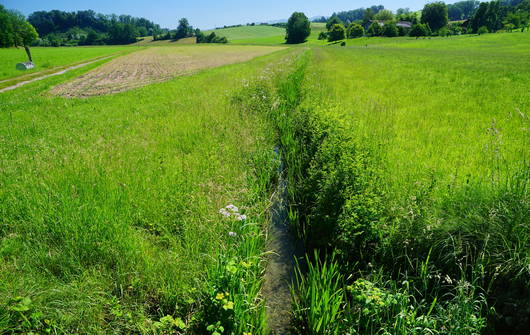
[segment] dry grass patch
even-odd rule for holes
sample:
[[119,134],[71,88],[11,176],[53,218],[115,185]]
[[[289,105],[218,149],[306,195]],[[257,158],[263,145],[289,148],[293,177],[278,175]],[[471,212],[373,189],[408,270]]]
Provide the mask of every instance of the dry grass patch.
[[223,65],[246,61],[258,56],[264,55],[281,49],[281,47],[231,46],[186,46],[184,47],[155,47],[140,51],[114,60],[69,82],[57,86],[52,89],[52,93],[66,97],[84,97],[115,93],[125,91],[152,83],[165,81],[177,76],[189,74],[201,69],[217,67]]

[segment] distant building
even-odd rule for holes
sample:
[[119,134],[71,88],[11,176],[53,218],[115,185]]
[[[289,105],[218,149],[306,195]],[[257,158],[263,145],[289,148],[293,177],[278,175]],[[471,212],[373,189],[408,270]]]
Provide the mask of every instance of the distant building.
[[375,23],[373,22],[380,24],[378,25],[383,26],[385,25],[385,21],[381,20],[370,20],[371,23]]
[[406,21],[400,21],[396,23],[396,25],[397,27],[410,28],[412,27],[412,22]]

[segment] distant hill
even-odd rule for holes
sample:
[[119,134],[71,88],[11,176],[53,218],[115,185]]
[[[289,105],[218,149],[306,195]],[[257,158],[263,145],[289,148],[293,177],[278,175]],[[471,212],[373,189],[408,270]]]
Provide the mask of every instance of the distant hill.
[[281,43],[284,41],[285,33],[285,29],[278,27],[266,25],[257,25],[253,26],[244,26],[224,28],[206,31],[205,34],[213,32],[217,35],[226,37],[231,43],[247,43],[251,44],[258,43],[263,43],[267,44],[274,40],[277,43]]
[[[219,36],[223,36],[228,39],[229,43],[242,44],[269,45],[285,44],[285,29],[280,27],[265,25],[256,25],[254,26],[242,26],[223,28],[205,31],[204,33],[207,34],[214,32]],[[317,41],[319,33],[326,30],[325,23],[311,23],[312,32],[308,40],[313,43]],[[321,44],[319,40],[317,44]]]

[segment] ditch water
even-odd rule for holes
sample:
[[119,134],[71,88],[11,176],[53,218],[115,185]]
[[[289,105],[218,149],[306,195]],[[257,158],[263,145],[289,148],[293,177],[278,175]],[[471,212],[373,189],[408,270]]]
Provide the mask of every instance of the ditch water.
[[[263,291],[264,296],[266,300],[268,326],[272,334],[290,334],[291,306],[291,301],[290,286],[295,282],[295,276],[296,258],[300,261],[303,257],[303,244],[295,238],[290,229],[289,222],[289,215],[287,184],[283,162],[279,166],[277,188],[272,197],[272,206],[270,210],[271,219],[268,231],[268,236],[267,249],[270,253],[268,257],[268,264],[266,270]],[[281,156],[279,146],[274,150],[278,156]]]

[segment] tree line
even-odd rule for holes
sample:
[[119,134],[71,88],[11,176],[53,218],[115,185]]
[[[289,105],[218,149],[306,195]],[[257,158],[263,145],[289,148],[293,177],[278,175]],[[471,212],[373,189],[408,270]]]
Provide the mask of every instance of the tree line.
[[514,0],[483,2],[468,0],[448,5],[441,1],[426,4],[422,10],[417,12],[412,12],[407,8],[398,9],[395,13],[380,6],[373,6],[369,8],[362,8],[350,11],[335,13],[326,20],[326,31],[319,34],[319,39],[326,39],[330,42],[341,40],[347,38],[382,36],[388,37],[405,36],[419,37],[424,36],[444,36],[474,33],[481,34],[501,30],[512,31],[516,29],[523,31],[530,26],[530,0]]
[[127,15],[119,15],[112,14],[108,15],[97,13],[92,10],[86,10],[74,12],[68,12],[57,10],[49,11],[38,11],[29,15],[28,20],[36,29],[40,36],[37,41],[37,45],[42,46],[65,46],[88,45],[121,44],[126,44],[135,42],[139,36],[146,36],[151,35],[161,30],[160,26],[147,19],[134,17]]
[[167,30],[158,34],[153,34],[153,40],[178,40],[183,38],[196,37],[196,43],[227,43],[228,41],[226,37],[222,37],[218,36],[213,32],[209,34],[204,34],[201,30],[190,25],[189,21],[185,18],[181,18],[178,22],[177,30]]

